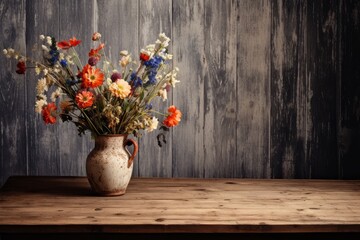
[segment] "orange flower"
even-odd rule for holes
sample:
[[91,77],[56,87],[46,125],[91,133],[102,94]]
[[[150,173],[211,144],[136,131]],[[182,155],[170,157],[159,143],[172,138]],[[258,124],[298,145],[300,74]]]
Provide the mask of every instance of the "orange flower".
[[101,71],[100,69],[91,67],[89,64],[86,64],[83,69],[82,72],[82,87],[85,88],[95,88],[101,85],[102,85],[104,79],[104,75]]
[[105,47],[105,45],[106,44],[102,43],[95,49],[91,49],[89,53],[89,57],[96,57],[100,58],[100,56],[99,51]]
[[42,111],[42,115],[43,119],[46,124],[54,124],[56,121],[56,112],[57,108],[55,104],[56,103],[50,103],[43,107]]
[[93,93],[88,91],[82,91],[78,93],[75,98],[77,105],[81,108],[85,108],[89,107],[93,105],[94,97]]
[[76,37],[71,38],[69,41],[62,41],[57,43],[57,46],[62,49],[69,49],[70,47],[74,47],[81,43],[81,41],[76,39]]
[[168,108],[168,110],[169,114],[165,120],[164,119],[163,124],[167,126],[168,127],[172,127],[176,126],[180,122],[182,114],[174,105],[173,105]]

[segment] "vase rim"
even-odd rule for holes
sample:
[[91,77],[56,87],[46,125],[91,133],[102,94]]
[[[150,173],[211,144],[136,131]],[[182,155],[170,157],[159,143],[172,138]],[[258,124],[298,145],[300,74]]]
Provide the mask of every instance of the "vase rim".
[[96,138],[101,137],[126,137],[129,135],[127,134],[105,134],[103,135],[97,135]]

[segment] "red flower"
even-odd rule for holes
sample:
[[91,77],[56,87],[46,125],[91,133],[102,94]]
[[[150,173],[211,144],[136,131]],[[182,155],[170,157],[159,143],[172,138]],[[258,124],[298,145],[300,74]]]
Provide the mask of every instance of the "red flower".
[[176,126],[180,122],[182,114],[176,107],[172,105],[168,109],[169,114],[165,120],[164,120],[163,124],[167,126],[168,127],[172,127]]
[[104,79],[104,75],[99,68],[96,68],[92,67],[88,64],[86,64],[83,69],[82,72],[82,87],[85,88],[95,88],[101,85],[102,85]]
[[100,58],[100,56],[99,51],[105,47],[105,45],[106,44],[102,43],[95,49],[91,49],[89,53],[89,57],[96,57]]
[[18,68],[16,71],[16,73],[21,74],[25,74],[26,68],[26,66],[25,61],[20,60],[17,64],[17,68]]
[[54,124],[56,121],[56,112],[57,108],[55,104],[56,103],[50,103],[43,107],[42,111],[42,115],[43,119],[46,124]]
[[81,41],[76,39],[76,37],[71,38],[69,41],[62,41],[57,43],[57,46],[62,49],[69,49],[70,47],[74,47],[81,43]]
[[150,56],[144,53],[140,53],[140,60],[144,61],[148,61],[150,58]]
[[77,104],[80,108],[85,108],[89,107],[93,105],[94,97],[93,93],[88,91],[82,91],[77,94],[75,99]]
[[74,47],[81,43],[81,40],[76,39],[76,37],[74,37],[70,39],[69,42],[72,47]]

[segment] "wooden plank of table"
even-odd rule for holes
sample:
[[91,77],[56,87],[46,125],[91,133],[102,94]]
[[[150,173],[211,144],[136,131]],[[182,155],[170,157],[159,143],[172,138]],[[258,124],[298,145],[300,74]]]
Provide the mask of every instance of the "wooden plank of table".
[[152,233],[268,233],[313,232],[360,232],[360,181],[322,180],[273,180],[227,179],[132,179],[125,195],[116,197],[100,197],[92,193],[86,178],[80,177],[11,177],[0,191],[0,232],[4,233],[39,232],[44,233],[61,232]]

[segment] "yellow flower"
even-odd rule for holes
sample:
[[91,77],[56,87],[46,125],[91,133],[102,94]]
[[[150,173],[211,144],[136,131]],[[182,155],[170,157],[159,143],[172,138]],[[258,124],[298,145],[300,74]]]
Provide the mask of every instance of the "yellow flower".
[[113,95],[114,94],[117,98],[118,97],[122,99],[126,98],[130,93],[131,91],[131,86],[125,80],[121,79],[113,83],[109,86],[109,89]]

